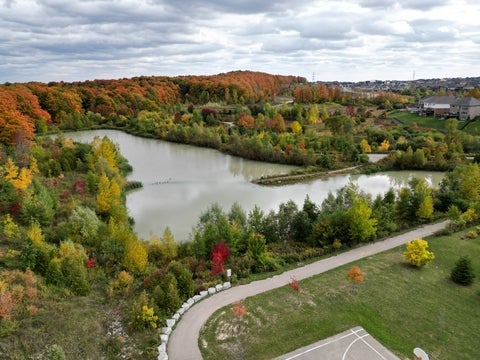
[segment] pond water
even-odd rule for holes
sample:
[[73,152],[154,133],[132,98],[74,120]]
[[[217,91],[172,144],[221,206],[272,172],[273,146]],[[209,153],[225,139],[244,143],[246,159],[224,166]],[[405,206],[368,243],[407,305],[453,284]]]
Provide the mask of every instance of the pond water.
[[147,240],[154,234],[161,238],[167,225],[172,232],[176,241],[187,241],[201,214],[214,203],[218,203],[225,211],[229,211],[232,205],[236,202],[248,213],[256,204],[266,213],[271,210],[277,211],[280,204],[292,200],[301,208],[307,195],[316,203],[320,205],[329,192],[334,192],[352,181],[362,190],[373,195],[383,194],[392,187],[397,188],[406,185],[411,176],[424,177],[430,184],[437,186],[444,173],[433,173],[422,171],[400,171],[369,175],[337,175],[302,183],[273,187],[267,187],[254,184],[250,180],[267,175],[286,173],[296,167],[247,160],[221,153],[215,150],[138,137],[114,130],[96,130],[67,133],[66,136],[80,142],[91,142],[95,136],[102,137],[106,136],[119,146],[120,151],[128,160],[134,169],[127,179],[141,181],[145,187],[128,193],[127,198],[127,207],[130,215],[135,221],[135,230],[140,238]]

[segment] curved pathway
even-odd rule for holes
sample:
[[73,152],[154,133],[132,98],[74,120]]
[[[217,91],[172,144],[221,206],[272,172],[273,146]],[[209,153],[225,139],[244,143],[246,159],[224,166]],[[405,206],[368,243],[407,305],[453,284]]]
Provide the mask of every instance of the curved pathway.
[[218,309],[248,297],[280,287],[285,286],[294,276],[297,280],[301,280],[362,258],[394,248],[414,239],[426,237],[445,227],[447,221],[424,226],[400,235],[359,247],[343,253],[283,273],[270,278],[230,288],[207,298],[194,305],[185,313],[170,336],[168,343],[168,350],[169,358],[177,360],[198,360],[202,359],[198,344],[199,334],[202,327],[211,315]]

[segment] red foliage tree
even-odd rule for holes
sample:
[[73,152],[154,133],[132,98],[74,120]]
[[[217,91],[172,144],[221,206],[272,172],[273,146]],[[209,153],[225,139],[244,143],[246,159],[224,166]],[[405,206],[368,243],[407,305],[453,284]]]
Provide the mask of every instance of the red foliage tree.
[[224,271],[223,264],[230,257],[231,251],[227,244],[222,242],[215,244],[211,252],[211,258],[212,264],[211,275],[213,276],[218,274]]
[[298,281],[295,277],[291,277],[291,279],[289,283],[288,284],[294,291],[298,292],[300,289],[300,287]]

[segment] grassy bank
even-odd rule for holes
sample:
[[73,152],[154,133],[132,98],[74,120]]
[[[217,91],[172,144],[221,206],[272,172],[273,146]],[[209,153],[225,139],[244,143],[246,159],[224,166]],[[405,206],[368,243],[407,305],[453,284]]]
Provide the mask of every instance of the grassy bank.
[[460,255],[470,255],[477,277],[480,264],[480,239],[464,239],[465,231],[451,236],[429,238],[430,249],[435,253],[436,259],[426,268],[418,269],[406,265],[402,259],[403,247],[398,248],[355,262],[365,273],[365,282],[356,284],[351,284],[345,275],[351,264],[300,282],[300,291],[296,292],[287,286],[244,300],[248,312],[242,317],[235,317],[230,308],[221,309],[212,316],[201,335],[200,342],[204,359],[269,359],[358,325],[362,326],[382,343],[402,358],[411,358],[412,350],[416,345],[424,348],[433,359],[472,359],[477,357],[480,338],[476,319],[480,317],[480,285],[478,280],[470,287],[462,287],[449,280],[449,273]]

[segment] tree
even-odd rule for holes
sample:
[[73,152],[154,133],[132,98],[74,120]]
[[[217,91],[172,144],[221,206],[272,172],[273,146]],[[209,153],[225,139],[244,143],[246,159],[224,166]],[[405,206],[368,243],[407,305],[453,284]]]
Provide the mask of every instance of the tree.
[[174,237],[169,227],[167,227],[164,232],[163,236],[160,242],[160,251],[162,255],[163,260],[167,263],[176,259],[178,246],[174,239]]
[[110,183],[108,178],[106,174],[102,173],[99,178],[98,183],[98,190],[96,198],[96,206],[97,210],[100,214],[104,214],[109,212],[111,208],[113,203],[112,196],[110,189]]
[[133,233],[127,240],[125,244],[125,252],[123,262],[124,266],[131,272],[138,272],[142,273],[146,270],[148,263],[148,256],[145,244],[136,238],[136,237]]
[[290,126],[293,133],[296,134],[301,134],[302,132],[302,128],[301,124],[297,121],[293,121]]
[[315,104],[313,104],[308,110],[306,116],[306,120],[308,124],[316,124],[318,121],[318,113],[319,115],[318,106]]
[[381,144],[380,143],[379,149],[380,151],[385,152],[389,150],[390,146],[390,142],[386,139],[385,138]]
[[180,299],[183,301],[185,301],[190,298],[194,295],[195,287],[192,274],[190,270],[186,266],[181,263],[177,261],[174,261],[169,264],[167,271],[168,273],[172,273],[175,277],[177,282],[177,287]]
[[349,229],[349,235],[352,241],[352,243],[356,244],[362,242],[367,241],[375,236],[376,230],[377,220],[371,217],[372,213],[372,210],[365,199],[359,198],[354,200],[353,205],[347,212],[348,225]]
[[428,251],[428,241],[418,238],[411,241],[406,244],[406,250],[403,255],[404,259],[411,264],[417,267],[421,267],[426,265],[430,262],[435,258],[433,252]]
[[31,186],[26,189],[22,197],[20,217],[24,224],[29,224],[33,221],[37,221],[43,228],[51,225],[55,212],[56,202],[52,193],[41,182],[34,179]]
[[359,283],[364,281],[364,274],[361,269],[357,266],[354,265],[349,269],[347,273],[347,277],[353,282],[355,283]]
[[216,275],[223,272],[223,263],[228,260],[230,255],[231,251],[227,244],[223,242],[218,242],[220,243],[215,244],[211,252],[211,258],[212,266],[211,275]]
[[451,272],[451,279],[456,283],[465,286],[471,285],[473,282],[475,276],[473,270],[470,258],[467,256],[461,256],[456,262]]
[[88,245],[93,246],[97,244],[97,237],[101,222],[98,218],[95,212],[91,209],[87,207],[78,205],[73,209],[71,217],[69,222],[71,226],[72,232],[73,237],[81,243]]
[[371,148],[367,140],[366,139],[362,139],[360,143],[360,146],[362,150],[362,153],[371,153]]

